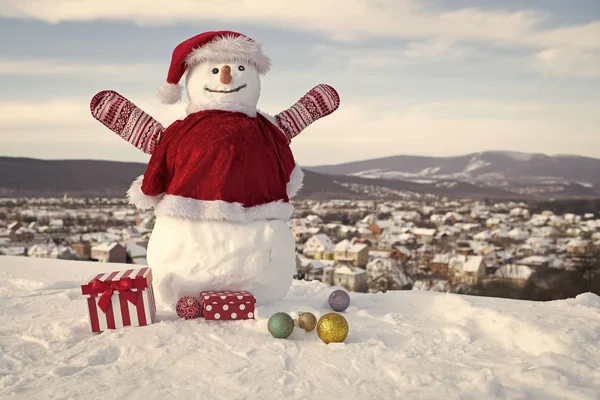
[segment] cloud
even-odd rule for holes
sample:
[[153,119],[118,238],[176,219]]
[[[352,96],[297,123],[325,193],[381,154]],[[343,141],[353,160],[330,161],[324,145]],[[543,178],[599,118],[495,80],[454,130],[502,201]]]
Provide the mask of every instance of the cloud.
[[351,41],[378,38],[401,38],[415,40],[432,39],[437,40],[485,42],[506,45],[520,45],[548,48],[556,47],[565,48],[600,49],[600,20],[587,24],[556,28],[544,28],[542,24],[546,23],[551,16],[537,11],[521,10],[510,12],[464,8],[456,10],[445,10],[425,7],[425,3],[414,0],[380,0],[376,2],[367,0],[307,0],[299,2],[286,2],[278,0],[263,0],[259,3],[242,0],[229,0],[225,8],[221,2],[210,2],[190,0],[178,0],[176,6],[166,6],[166,3],[152,0],[125,1],[119,0],[27,0],[5,0],[0,12],[0,16],[8,18],[32,18],[48,22],[106,20],[132,21],[142,25],[157,25],[183,22],[196,24],[200,21],[207,20],[229,23],[245,23],[324,34],[334,40]]
[[[476,99],[442,102],[429,102],[402,107],[393,100],[364,98],[359,101],[346,101],[340,109],[330,116],[316,122],[293,141],[292,148],[300,165],[326,164],[399,154],[450,155],[493,149],[556,153],[572,153],[600,157],[600,116],[597,112],[599,104],[569,104],[542,102],[519,102],[483,101]],[[89,100],[84,98],[67,98],[44,102],[0,102],[0,145],[3,155],[49,158],[95,158],[128,161],[146,161],[148,157],[118,137],[91,117],[88,108]],[[163,106],[149,95],[131,95],[131,99],[165,125],[183,116],[185,105]],[[282,109],[278,104],[261,104],[262,109],[271,112]]]
[[571,76],[594,77],[600,77],[600,51],[588,51],[576,49],[554,48],[550,48],[539,52],[530,57],[528,64],[531,69],[546,76],[563,76],[567,75]]
[[494,102],[471,100],[425,103],[402,109],[395,109],[393,105],[382,102],[368,102],[348,104],[329,118],[319,121],[295,140],[293,147],[299,160],[306,165],[329,164],[362,159],[404,154],[439,156],[456,155],[493,149],[553,153],[564,153],[566,147],[570,153],[600,157],[600,118],[597,114],[597,105],[552,104],[520,102]]
[[145,79],[149,77],[155,77],[165,67],[148,63],[121,64],[83,63],[66,60],[50,59],[5,59],[0,61],[0,76],[4,75],[11,76],[70,76],[77,75],[89,77],[99,76],[117,78],[122,77],[123,80],[130,81],[133,79]]
[[479,52],[476,48],[458,44],[447,40],[429,40],[425,41],[410,42],[403,46],[374,47],[356,46],[336,46],[328,44],[319,44],[314,46],[312,50],[324,63],[339,65],[344,65],[351,70],[415,65],[423,62],[460,61],[467,59],[480,59],[484,54]]
[[[103,126],[91,116],[89,109],[90,98],[63,98],[46,101],[8,101],[0,102],[0,107],[3,111],[0,115],[0,147],[2,155],[47,158],[75,158],[106,159],[125,161],[146,161],[148,157]],[[134,102],[161,122],[167,125],[179,118],[185,116],[184,105],[179,105],[166,107],[161,105],[149,95],[130,97]]]
[[403,55],[411,59],[429,59],[434,60],[454,58],[461,58],[472,53],[466,46],[461,46],[447,40],[429,40],[431,41],[413,42],[407,44],[403,52]]

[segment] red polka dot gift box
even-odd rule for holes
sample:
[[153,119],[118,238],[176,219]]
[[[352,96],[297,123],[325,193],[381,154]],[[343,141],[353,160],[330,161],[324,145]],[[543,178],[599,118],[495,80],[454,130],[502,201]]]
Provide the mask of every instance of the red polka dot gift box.
[[254,319],[256,298],[252,294],[246,291],[205,291],[200,294],[203,318],[207,320],[243,320]]

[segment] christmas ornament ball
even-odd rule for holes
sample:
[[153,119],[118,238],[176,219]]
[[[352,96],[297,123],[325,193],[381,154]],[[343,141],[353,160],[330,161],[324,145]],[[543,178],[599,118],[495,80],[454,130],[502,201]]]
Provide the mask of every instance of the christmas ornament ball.
[[177,315],[181,318],[189,319],[193,319],[198,318],[201,314],[201,309],[199,300],[191,296],[185,296],[180,298],[176,305],[176,309]]
[[308,332],[312,331],[315,327],[317,323],[317,319],[315,315],[309,312],[305,312],[303,313],[299,313],[298,324],[298,326]]
[[291,335],[294,328],[294,322],[291,316],[286,313],[278,312],[271,316],[268,322],[268,329],[272,336],[276,338],[286,338]]
[[349,330],[348,324],[345,318],[339,314],[334,312],[323,315],[319,320],[317,326],[317,333],[320,339],[325,343],[342,342],[347,338]]
[[342,290],[334,290],[330,295],[328,299],[328,303],[331,308],[335,311],[340,312],[345,311],[349,307],[350,303],[350,297],[348,293]]

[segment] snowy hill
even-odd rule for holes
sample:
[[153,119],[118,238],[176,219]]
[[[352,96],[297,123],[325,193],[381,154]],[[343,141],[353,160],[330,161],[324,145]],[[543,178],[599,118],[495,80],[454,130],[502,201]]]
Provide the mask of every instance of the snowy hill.
[[85,305],[78,286],[91,274],[126,266],[107,264],[8,257],[0,257],[0,397],[15,399],[80,399],[107,398],[150,399],[332,399],[597,399],[600,392],[600,297],[586,293],[570,300],[540,303],[427,292],[405,291],[382,294],[352,294],[352,306],[344,313],[351,328],[346,343],[325,345],[314,332],[308,333],[296,329],[289,339],[272,339],[266,328],[267,319],[277,311],[289,312],[310,311],[319,317],[330,310],[325,306],[327,296],[332,289],[317,282],[295,282],[286,299],[267,307],[258,307],[256,321],[185,321],[159,311],[160,322],[147,327],[125,329],[97,334],[89,334]]
[[411,180],[416,182],[427,183],[434,181],[453,179],[478,184],[486,184],[494,187],[511,189],[515,187],[517,193],[520,188],[531,189],[530,194],[543,189],[556,193],[563,191],[573,196],[600,195],[600,159],[568,155],[550,156],[543,154],[497,151],[487,151],[452,157],[426,157],[405,155],[359,161],[335,165],[307,167],[314,172],[336,175],[348,175],[369,178]]
[[[402,156],[320,167],[305,167],[304,185],[297,199],[323,200],[327,199],[390,198],[420,198],[433,195],[455,198],[531,199],[548,198],[562,199],[600,197],[600,160],[563,156],[560,162],[548,161],[548,157],[517,153],[486,152],[462,157],[445,158]],[[145,171],[146,165],[142,163],[130,163],[96,160],[44,160],[28,158],[0,157],[0,196],[9,197],[31,196],[36,197],[62,197],[65,193],[72,197],[124,197],[133,180]]]

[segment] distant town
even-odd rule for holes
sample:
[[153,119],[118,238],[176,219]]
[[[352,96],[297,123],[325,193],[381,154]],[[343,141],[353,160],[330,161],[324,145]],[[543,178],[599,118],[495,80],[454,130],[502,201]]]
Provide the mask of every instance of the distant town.
[[[600,293],[600,217],[592,213],[558,215],[549,210],[534,212],[524,203],[425,198],[418,200],[376,201],[330,200],[326,201],[307,200],[295,202],[295,214],[289,225],[296,242],[297,256],[297,270],[295,278],[301,280],[316,280],[343,287],[350,291],[375,293],[396,290],[428,290],[476,295],[535,300],[548,300],[571,297],[586,291]],[[154,223],[153,212],[140,212],[128,205],[125,199],[95,198],[70,198],[66,196],[59,199],[22,198],[0,199],[0,255],[147,265],[146,248]]]

